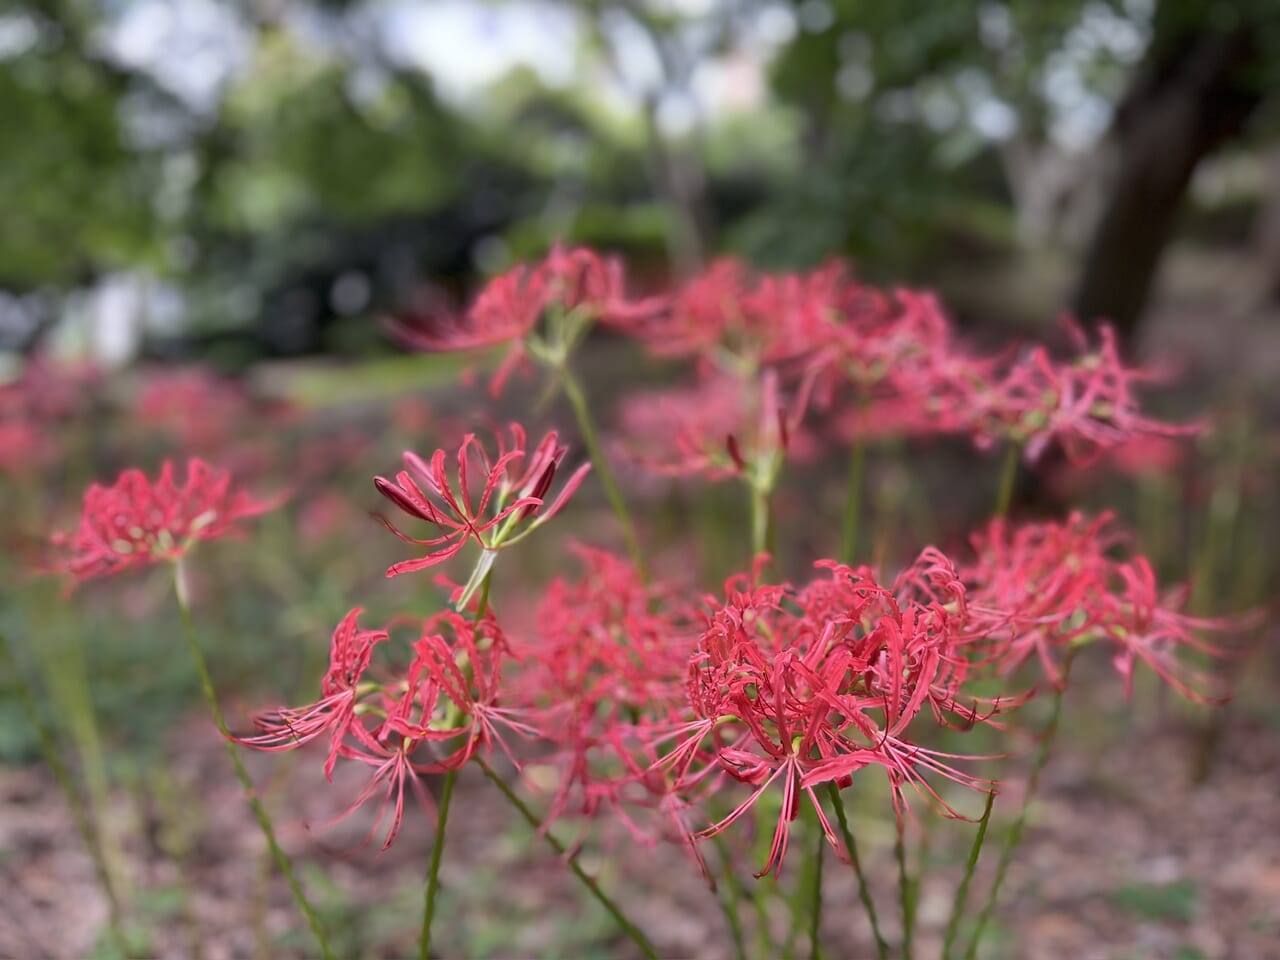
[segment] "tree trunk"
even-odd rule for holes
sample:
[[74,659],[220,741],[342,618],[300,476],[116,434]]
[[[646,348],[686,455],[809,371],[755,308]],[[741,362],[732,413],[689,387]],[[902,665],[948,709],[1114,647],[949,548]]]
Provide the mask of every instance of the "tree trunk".
[[1195,4],[1203,15],[1190,16],[1187,4],[1164,2],[1156,14],[1152,44],[1124,100],[1118,107],[1110,135],[1117,162],[1111,186],[1084,261],[1083,271],[1070,306],[1083,322],[1111,321],[1125,340],[1132,342],[1153,283],[1162,253],[1172,235],[1184,196],[1198,163],[1241,132],[1263,96],[1256,77],[1260,56],[1250,23],[1242,18],[1224,28],[1215,27],[1209,4]]

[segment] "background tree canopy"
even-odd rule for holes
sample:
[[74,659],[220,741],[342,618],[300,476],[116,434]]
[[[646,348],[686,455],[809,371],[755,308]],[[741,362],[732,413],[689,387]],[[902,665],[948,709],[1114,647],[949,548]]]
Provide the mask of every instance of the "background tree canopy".
[[726,0],[455,0],[427,5],[381,0],[297,4],[63,0],[12,4],[0,16],[0,115],[4,116],[0,236],[0,320],[9,347],[33,350],[68,312],[68,303],[124,276],[141,285],[133,320],[149,350],[205,350],[237,366],[262,354],[385,348],[371,316],[409,303],[430,282],[464,292],[471,278],[561,239],[623,250],[654,275],[685,272],[718,253],[741,253],[764,265],[811,265],[831,255],[850,255],[870,277],[938,285],[961,313],[1013,324],[1071,307],[1135,331],[1171,240],[1247,247],[1262,266],[1260,288],[1274,289],[1277,205],[1267,163],[1276,129],[1280,0],[960,0],[956,3]]

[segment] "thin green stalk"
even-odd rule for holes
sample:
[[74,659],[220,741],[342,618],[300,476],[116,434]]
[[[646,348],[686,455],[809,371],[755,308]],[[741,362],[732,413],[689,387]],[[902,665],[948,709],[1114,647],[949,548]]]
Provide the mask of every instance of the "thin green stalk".
[[909,876],[906,864],[905,839],[905,824],[899,822],[895,844],[895,857],[897,862],[899,894],[903,927],[902,948],[902,960],[911,960],[913,953],[913,942],[915,922],[915,897],[914,884]]
[[80,630],[60,621],[55,624],[64,642],[49,646],[41,645],[39,659],[50,693],[65,712],[72,737],[79,753],[87,796],[87,811],[95,827],[95,834],[117,898],[123,906],[130,901],[130,893],[123,849],[114,831],[108,828],[105,821],[111,806],[111,790]]
[[774,545],[774,531],[770,492],[755,485],[749,486],[751,501],[751,549],[753,558],[763,552],[773,553]]
[[243,763],[222,712],[207,665],[196,636],[183,576],[181,561],[174,563],[174,587],[186,640],[201,681],[202,692],[224,741],[225,746],[254,815],[264,835],[273,857],[285,878],[296,903],[308,922],[325,960],[337,960],[315,910],[307,898],[287,856],[279,846],[270,817],[255,792],[252,781]]
[[848,468],[845,506],[843,516],[841,540],[838,558],[843,563],[852,564],[855,558],[857,548],[863,484],[865,475],[866,445],[863,434],[861,417],[859,417],[857,434],[854,439],[850,454]]
[[432,849],[428,882],[426,890],[418,956],[420,960],[428,960],[430,947],[431,928],[433,923],[439,886],[439,873],[443,851],[446,826],[457,773],[456,769],[450,769],[445,774],[440,798],[438,802],[439,810],[435,838]]
[[858,853],[854,836],[849,826],[840,793],[834,782],[828,782],[828,790],[837,818],[839,827],[857,878],[860,899],[866,911],[876,943],[879,960],[888,960],[889,947],[881,932],[878,922],[878,918]]
[[968,943],[965,953],[966,960],[974,960],[980,938],[989,920],[1014,854],[1021,840],[1031,802],[1041,775],[1047,763],[1051,745],[1058,728],[1062,705],[1073,656],[1069,653],[1063,666],[1061,684],[1055,690],[1049,719],[1043,732],[1018,815],[1003,845],[994,880]]
[[76,828],[92,860],[98,881],[108,902],[108,930],[111,941],[122,957],[128,957],[130,953],[124,932],[122,912],[103,850],[91,819],[70,772],[61,759],[54,735],[41,716],[37,702],[18,667],[6,636],[0,632],[0,666],[6,676],[10,677],[17,692],[23,711],[36,734],[43,757],[68,802]]
[[648,566],[639,542],[635,526],[623,495],[602,448],[589,405],[580,383],[568,367],[564,366],[559,369],[560,380],[574,412],[579,430],[587,447],[591,462],[614,512],[621,525],[628,552],[633,564],[644,582],[648,581]]
[[994,516],[1002,518],[1008,516],[1012,502],[1018,471],[1018,467],[1022,449],[1021,444],[1011,441],[1007,447],[1003,463]]
[[[445,842],[445,835],[457,773],[457,769],[450,769],[445,773],[438,805],[438,815],[425,895],[421,931],[419,939],[419,960],[428,960],[430,950],[431,932],[437,904],[440,870]],[[492,579],[492,569],[484,577],[479,591],[474,622],[479,623],[487,611]]]
[[540,831],[554,851],[563,858],[574,874],[584,885],[592,895],[609,913],[620,927],[649,960],[657,960],[658,954],[648,939],[625,915],[617,904],[602,891],[596,879],[585,872],[578,862],[576,855],[568,855],[565,847],[550,830],[546,830],[533,812],[492,768],[483,757],[476,755],[473,759],[489,779],[535,831]]
[[747,960],[744,932],[738,910],[739,905],[748,898],[733,868],[732,857],[722,834],[714,834],[713,841],[722,859],[726,891],[726,896],[716,898],[726,918],[730,931],[736,960]]
[[260,855],[257,861],[253,879],[254,901],[251,917],[251,925],[253,932],[253,960],[270,960],[272,953],[272,937],[268,927],[268,909],[272,862],[270,851],[264,851],[264,855]]
[[993,789],[988,795],[983,815],[979,822],[977,831],[967,860],[965,873],[957,890],[944,936],[943,960],[950,960],[955,938],[958,932],[961,918],[967,904],[968,894],[984,842],[996,793]]
[[813,960],[821,960],[821,938],[820,933],[822,906],[822,876],[826,845],[827,841],[824,832],[817,830],[817,850],[812,862],[811,887],[812,908],[810,915],[810,955]]
[[802,808],[801,816],[804,827],[797,840],[798,844],[807,841],[811,832],[816,833],[818,840],[816,856],[809,858],[804,865],[805,869],[793,888],[790,898],[790,924],[784,958],[794,958],[797,953],[797,942],[803,930],[810,934],[812,944],[817,944],[813,931],[820,920],[821,898],[821,870],[825,836],[822,832],[814,808],[809,804]]

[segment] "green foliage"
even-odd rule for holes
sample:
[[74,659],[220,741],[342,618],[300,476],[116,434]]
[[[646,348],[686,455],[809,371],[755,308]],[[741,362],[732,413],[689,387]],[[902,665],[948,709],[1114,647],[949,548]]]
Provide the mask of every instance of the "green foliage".
[[208,173],[212,224],[246,232],[279,232],[306,218],[319,216],[356,223],[396,214],[429,210],[457,195],[466,152],[459,124],[437,101],[428,78],[418,73],[391,69],[361,88],[356,64],[322,57],[300,48],[284,34],[269,31],[260,38],[252,67],[226,95],[218,121],[218,136],[225,141],[219,162]]
[[1153,920],[1170,920],[1187,923],[1192,920],[1199,898],[1198,885],[1192,880],[1182,880],[1170,884],[1154,885],[1131,884],[1120,887],[1113,894],[1113,900],[1118,906]]
[[55,24],[31,14],[14,13],[8,20],[27,23],[34,39],[17,55],[0,61],[0,115],[3,119],[3,162],[0,166],[0,195],[5,201],[4,217],[0,217],[0,286],[24,290],[47,284],[70,285],[103,270],[149,258],[153,224],[147,179],[154,162],[150,155],[130,146],[123,125],[126,87],[118,72],[88,51],[61,40]]

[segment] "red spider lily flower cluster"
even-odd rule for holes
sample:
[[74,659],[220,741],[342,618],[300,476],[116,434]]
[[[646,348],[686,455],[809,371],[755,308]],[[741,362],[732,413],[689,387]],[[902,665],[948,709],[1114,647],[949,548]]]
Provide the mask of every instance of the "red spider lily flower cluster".
[[220,450],[250,414],[251,400],[240,386],[201,367],[190,367],[186,369],[148,373],[139,390],[133,407],[137,417],[146,426],[170,436],[188,450],[206,453]]
[[[408,341],[425,350],[458,350],[511,341],[513,350],[493,380],[496,393],[515,363],[528,354],[556,369],[562,367],[572,349],[597,320],[641,341],[656,356],[694,360],[699,378],[717,384],[707,390],[726,392],[721,376],[740,379],[748,386],[770,369],[786,395],[813,399],[791,403],[793,433],[804,411],[834,412],[833,427],[842,439],[884,434],[907,435],[968,433],[981,448],[1003,441],[1018,444],[1027,462],[1036,462],[1052,444],[1059,444],[1073,462],[1086,462],[1109,449],[1146,436],[1175,437],[1195,433],[1199,426],[1167,424],[1140,413],[1135,388],[1162,379],[1156,370],[1124,365],[1112,329],[1100,326],[1098,347],[1090,348],[1081,329],[1067,322],[1079,354],[1057,361],[1044,346],[987,356],[964,345],[933,295],[909,290],[882,292],[856,279],[846,265],[834,261],[808,273],[758,274],[737,260],[718,260],[665,298],[627,299],[621,264],[584,249],[555,249],[541,264],[517,268],[491,281],[462,320],[405,335]],[[713,474],[724,470],[723,443],[731,428],[708,445],[672,430],[674,450],[651,460],[686,471],[696,462]],[[645,419],[631,405],[630,421]]]
[[25,475],[36,471],[56,458],[57,454],[56,446],[46,432],[36,423],[0,410],[0,476]]
[[[391,566],[390,577],[443,565],[474,541],[480,554],[451,611],[414,624],[405,668],[387,669],[374,660],[398,631],[361,629],[354,610],[334,632],[330,669],[314,704],[262,714],[244,744],[269,751],[326,742],[326,776],[343,760],[371,769],[369,783],[345,814],[378,797],[380,824],[392,810],[383,848],[393,843],[404,817],[406,787],[421,791],[422,774],[450,772],[499,748],[547,797],[546,824],[610,814],[646,843],[662,837],[684,842],[704,871],[700,842],[729,830],[775,791],[781,804],[761,876],[782,871],[793,824],[807,801],[838,856],[851,854],[831,824],[828,794],[851,788],[868,769],[886,780],[900,828],[917,797],[946,816],[960,817],[945,782],[988,795],[996,786],[968,765],[985,758],[940,752],[928,741],[929,728],[998,725],[1025,695],[977,696],[974,683],[1037,658],[1055,684],[1072,649],[1107,644],[1128,689],[1139,660],[1191,698],[1209,683],[1181,653],[1218,653],[1200,634],[1229,625],[1186,615],[1185,592],[1161,593],[1147,559],[1132,554],[1109,516],[1016,526],[997,520],[973,539],[973,556],[962,566],[930,546],[896,578],[826,559],[800,584],[763,582],[764,560],[698,605],[682,590],[648,581],[632,560],[577,546],[582,572],[546,587],[532,629],[508,637],[489,604],[489,578],[497,555],[555,516],[581,484],[588,467],[580,468],[552,495],[566,451],[553,431],[532,448],[517,424],[486,445],[469,433],[456,450],[404,455],[404,470],[374,485],[402,514],[429,526],[421,539],[385,519],[388,529],[426,554]],[[876,291],[836,262],[805,274],[761,275],[734,261],[720,261],[663,299],[629,300],[620,264],[585,250],[556,248],[543,262],[496,277],[461,319],[413,335],[425,349],[460,349],[511,343],[495,385],[526,355],[567,376],[567,354],[595,323],[605,323],[658,355],[693,361],[694,387],[625,400],[620,421],[634,457],[667,474],[737,477],[752,488],[753,544],[769,542],[771,495],[786,457],[817,451],[819,426],[859,440],[873,434],[968,434],[981,446],[1004,441],[1034,462],[1055,444],[1074,462],[1151,437],[1177,437],[1195,428],[1163,424],[1140,413],[1134,391],[1156,375],[1121,363],[1113,332],[1064,361],[1042,348],[988,355],[965,346],[931,294]],[[513,736],[534,744],[517,752]]]
[[557,770],[557,782],[547,816],[548,824],[566,814],[595,817],[604,808],[615,810],[636,838],[648,842],[653,832],[640,825],[640,814],[647,810],[670,812],[667,789],[657,789],[645,770],[650,760],[636,757],[652,726],[679,712],[684,699],[684,673],[696,633],[692,611],[682,609],[678,594],[669,588],[644,584],[633,565],[604,551],[579,545],[574,547],[585,573],[575,580],[557,578],[547,587],[531,637],[513,643],[524,665],[512,692],[514,701],[525,705],[552,754],[541,762]]
[[180,559],[197,541],[215,539],[235,532],[239,522],[273,508],[279,501],[256,501],[245,491],[234,488],[230,474],[196,458],[187,463],[184,483],[177,482],[173,462],[165,461],[155,482],[138,469],[125,470],[111,487],[94,484],[85,492],[80,523],[75,533],[55,535],[54,546],[63,555],[54,568],[79,580],[116,573],[157,562]]
[[95,367],[56,365],[38,355],[27,362],[18,379],[0,385],[0,478],[11,476],[29,476],[56,463],[62,454],[58,433],[60,428],[70,423],[92,403],[100,378],[99,372]]
[[[462,316],[444,317],[433,315],[406,318],[397,328],[401,339],[414,348],[430,351],[469,350],[511,343],[510,351],[491,382],[491,392],[498,395],[511,372],[529,354],[554,365],[560,363],[593,322],[620,327],[634,325],[661,308],[661,299],[628,300],[621,261],[602,257],[588,249],[555,247],[541,263],[532,266],[520,265],[490,280]],[[548,327],[539,333],[539,323],[545,319]]]
[[337,820],[345,818],[378,796],[378,812],[365,842],[379,831],[390,809],[392,813],[381,849],[385,850],[396,840],[404,820],[406,786],[415,790],[424,804],[430,806],[419,777],[461,767],[479,750],[489,751],[495,743],[510,752],[502,731],[530,737],[534,732],[517,714],[498,705],[503,667],[511,657],[506,639],[491,614],[476,622],[449,611],[423,621],[411,646],[408,668],[398,672],[381,671],[371,662],[375,646],[394,642],[387,630],[360,629],[357,620],[360,610],[352,610],[336,628],[331,642],[330,667],[322,682],[320,699],[309,705],[265,711],[252,720],[259,733],[237,738],[237,742],[256,749],[275,752],[295,749],[322,737],[330,744],[323,770],[330,781],[338,760],[352,761],[372,769],[369,783]]
[[1072,463],[1089,463],[1107,451],[1139,438],[1188,436],[1201,431],[1202,424],[1168,424],[1141,414],[1134,391],[1136,385],[1162,380],[1159,370],[1127,367],[1120,358],[1114,329],[1106,325],[1099,326],[1100,345],[1091,351],[1083,330],[1068,319],[1067,328],[1080,355],[1066,361],[1055,361],[1042,345],[1004,364],[997,379],[992,381],[989,376],[971,378],[965,401],[972,412],[973,434],[980,446],[1006,439],[1021,445],[1024,459],[1033,464],[1053,442],[1058,443]]
[[1106,641],[1113,647],[1113,662],[1129,694],[1136,662],[1145,662],[1185,697],[1200,701],[1214,700],[1211,678],[1183,657],[1189,650],[1216,657],[1224,651],[1202,639],[1202,633],[1231,631],[1244,626],[1244,622],[1193,617],[1183,612],[1190,591],[1185,587],[1161,592],[1148,559],[1139,555],[1124,560],[1115,556],[1130,540],[1108,512],[1091,519],[1075,512],[1067,521],[1013,525],[999,518],[972,539],[976,559],[963,570],[975,618],[985,623],[986,648],[993,662],[1006,673],[1035,655],[1053,684],[1062,683],[1062,661],[1073,648]]
[[738,820],[776,783],[782,792],[782,805],[768,859],[759,875],[780,870],[802,795],[808,795],[832,847],[842,856],[848,856],[831,826],[815,788],[827,782],[846,788],[857,771],[878,766],[887,774],[900,817],[906,808],[905,787],[911,786],[949,816],[960,816],[931,786],[932,774],[978,790],[992,789],[991,783],[949,765],[955,757],[920,747],[907,738],[907,729],[927,703],[938,722],[971,724],[990,719],[1013,703],[986,703],[962,691],[969,670],[965,647],[973,641],[966,619],[965,591],[953,566],[937,551],[929,550],[891,586],[882,586],[868,568],[854,569],[828,560],[819,563],[830,575],[798,589],[730,581],[725,602],[711,614],[688,668],[688,714],[673,745],[657,763],[671,772],[677,793],[706,784],[713,774],[723,774],[756,788],[734,811],[698,835],[715,836]]
[[[392,480],[379,476],[373,480],[378,491],[408,516],[427,522],[441,531],[440,535],[424,539],[410,537],[388,521],[384,525],[404,541],[430,548],[425,557],[393,564],[386,573],[390,577],[431,567],[456,555],[472,539],[482,548],[482,559],[458,603],[462,608],[492,566],[497,551],[518,541],[556,515],[581,484],[591,466],[585,463],[568,480],[546,510],[541,509],[567,448],[558,445],[558,435],[553,430],[531,451],[527,448],[525,430],[518,424],[511,424],[508,435],[497,433],[498,452],[493,458],[474,434],[467,434],[454,457],[455,478],[449,476],[446,450],[436,449],[429,463],[410,451],[404,454],[405,468]],[[478,500],[474,498],[473,479],[480,488]]]

